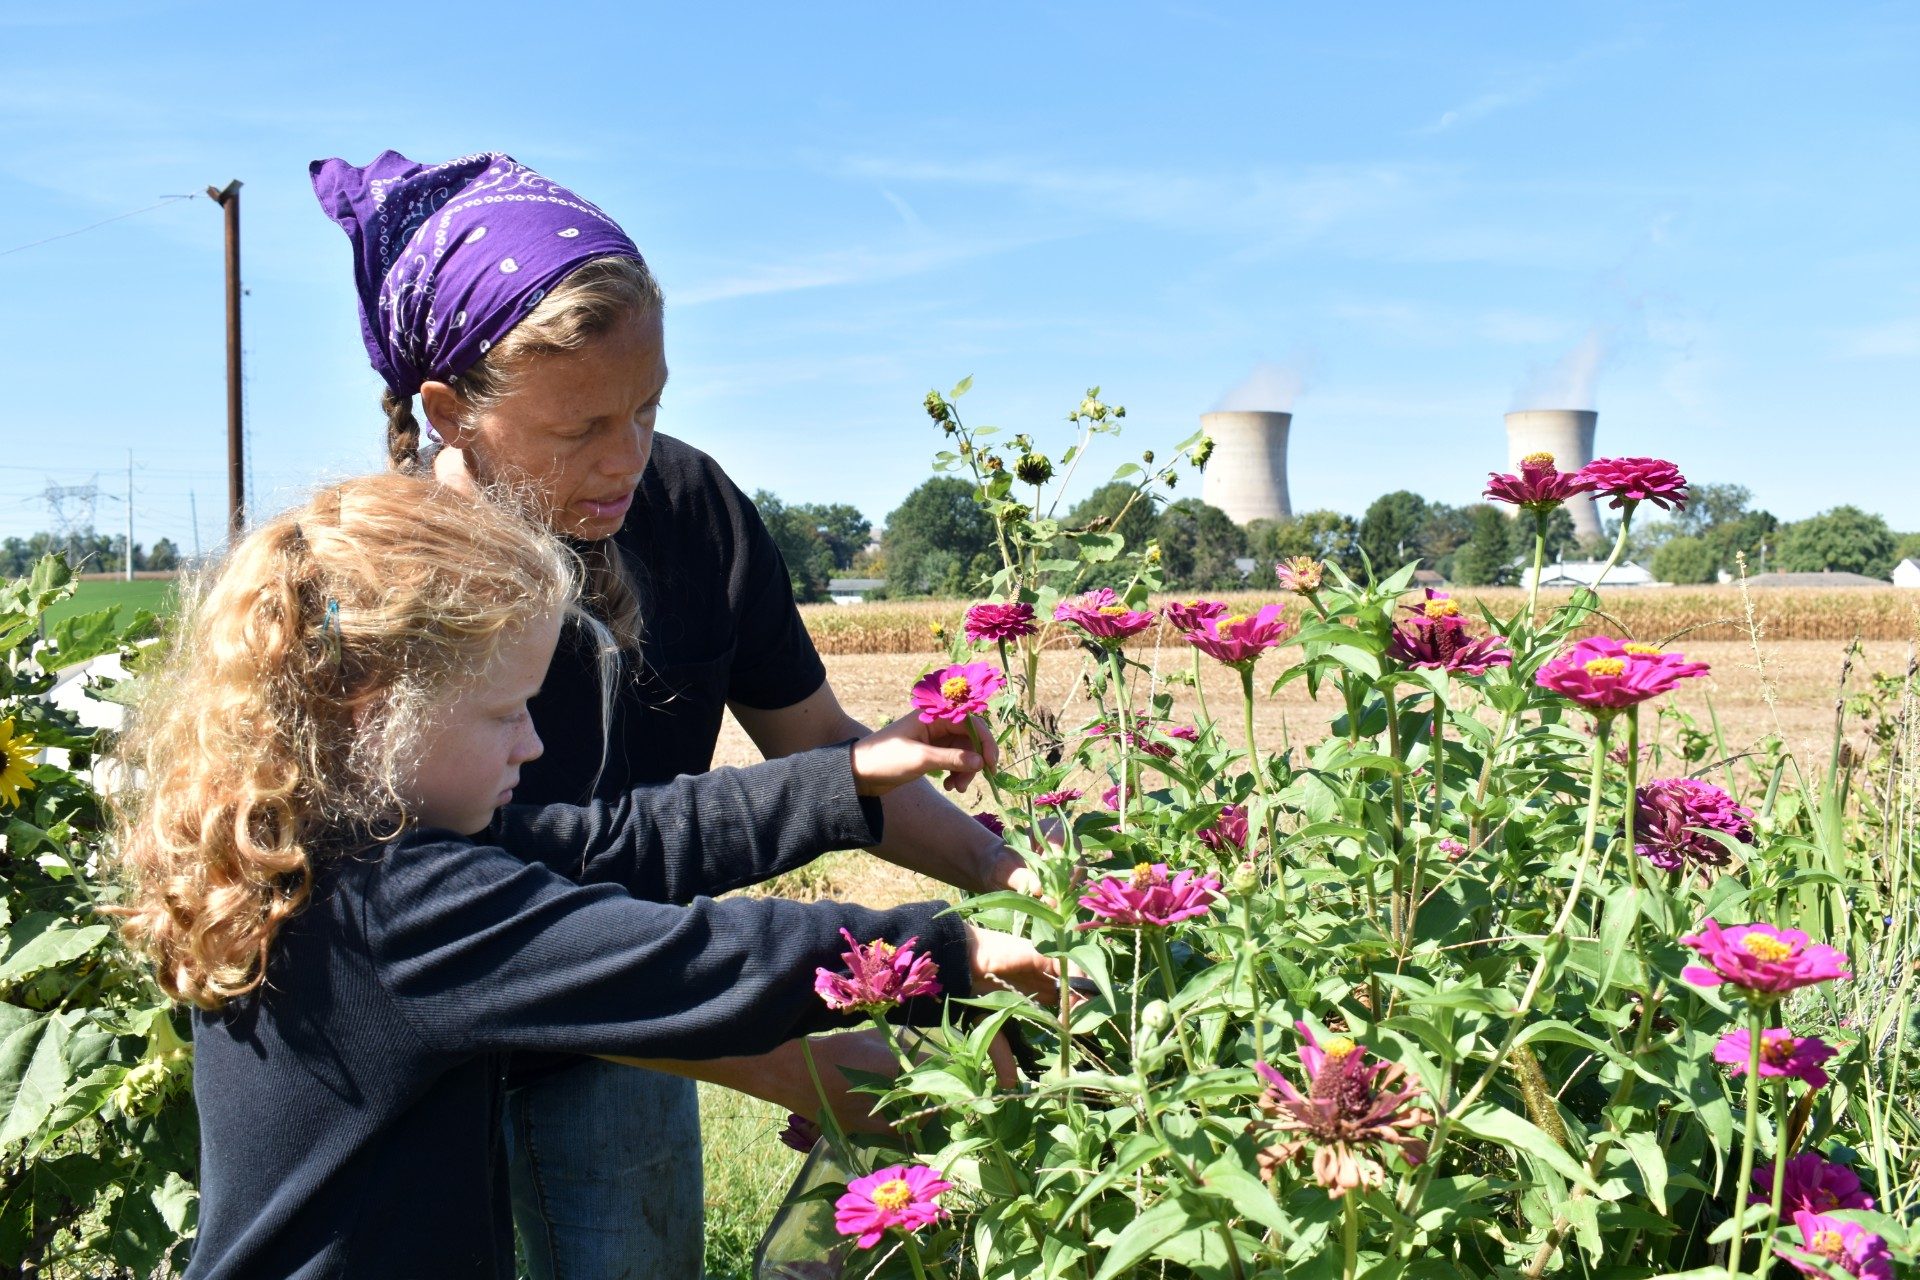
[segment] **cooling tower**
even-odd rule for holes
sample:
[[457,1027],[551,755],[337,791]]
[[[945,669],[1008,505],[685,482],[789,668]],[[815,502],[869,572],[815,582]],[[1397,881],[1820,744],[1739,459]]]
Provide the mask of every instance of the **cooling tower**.
[[[1559,471],[1575,471],[1592,461],[1597,413],[1591,410],[1532,410],[1507,413],[1505,418],[1508,446],[1508,471],[1518,474],[1520,459],[1530,454],[1543,452],[1552,454]],[[1572,518],[1576,534],[1582,539],[1599,537],[1602,531],[1597,508],[1591,496],[1581,495],[1569,499],[1565,505]]]
[[1201,414],[1201,428],[1215,444],[1204,475],[1202,500],[1224,512],[1242,526],[1256,519],[1286,520],[1291,518],[1286,466],[1287,442],[1291,413],[1275,411],[1224,411]]

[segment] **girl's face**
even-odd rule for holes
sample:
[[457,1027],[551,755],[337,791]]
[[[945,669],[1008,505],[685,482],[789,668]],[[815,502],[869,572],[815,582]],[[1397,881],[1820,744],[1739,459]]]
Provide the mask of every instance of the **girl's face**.
[[[661,320],[657,317],[632,318],[577,352],[538,358],[515,372],[514,389],[499,404],[443,434],[476,480],[529,485],[554,532],[586,540],[607,539],[621,527],[649,457],[657,412],[667,377]],[[422,391],[423,404],[435,426],[456,420],[456,403],[444,384],[430,383]]]
[[543,747],[528,715],[527,702],[538,692],[550,665],[561,625],[558,614],[533,620],[503,642],[490,667],[438,708],[424,731],[418,765],[399,791],[410,816],[421,826],[443,828],[467,835],[487,827],[496,809],[509,802],[522,765],[542,755]]

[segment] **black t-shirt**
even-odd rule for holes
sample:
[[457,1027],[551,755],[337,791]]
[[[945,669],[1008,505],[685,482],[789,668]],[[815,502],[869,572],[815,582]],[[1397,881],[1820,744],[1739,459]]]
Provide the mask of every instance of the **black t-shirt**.
[[649,463],[624,526],[613,539],[641,587],[643,651],[625,655],[618,681],[604,769],[601,755],[602,691],[598,666],[587,635],[568,627],[542,690],[529,709],[546,751],[522,769],[515,803],[573,803],[618,797],[634,786],[705,771],[710,765],[725,706],[729,701],[764,710],[790,706],[815,693],[826,673],[797,610],[785,562],[753,505],[709,456],[672,437],[656,434]]

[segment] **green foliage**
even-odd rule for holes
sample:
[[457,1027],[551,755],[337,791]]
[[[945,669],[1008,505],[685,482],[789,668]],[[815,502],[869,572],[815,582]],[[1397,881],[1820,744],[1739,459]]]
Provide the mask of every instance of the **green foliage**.
[[1240,588],[1245,579],[1235,561],[1249,554],[1248,535],[1224,512],[1196,498],[1185,498],[1168,505],[1157,522],[1156,535],[1161,552],[1161,573],[1167,588],[1186,591],[1229,590]]
[[1889,576],[1895,562],[1895,539],[1884,518],[1844,504],[1810,518],[1789,524],[1780,530],[1777,568],[1787,571],[1847,571],[1884,579]]
[[1704,537],[1681,535],[1669,539],[1660,546],[1653,556],[1650,570],[1656,580],[1676,584],[1698,584],[1716,581],[1720,561],[1713,547]]
[[990,569],[995,544],[993,520],[976,500],[975,486],[955,476],[936,476],[920,484],[887,518],[882,544],[889,597],[970,594],[980,577]]
[[1156,503],[1151,500],[1139,500],[1136,486],[1123,481],[1113,481],[1099,486],[1073,507],[1066,517],[1065,524],[1072,528],[1120,534],[1129,549],[1142,550],[1155,536],[1157,521]]
[[1471,523],[1470,539],[1451,556],[1450,571],[1445,574],[1451,581],[1467,586],[1505,585],[1517,580],[1513,564],[1512,536],[1514,523],[1533,524],[1529,516],[1517,522],[1490,504],[1477,504],[1466,509]]
[[1256,582],[1271,565],[1282,560],[1304,556],[1320,560],[1351,575],[1360,573],[1359,526],[1351,517],[1336,511],[1320,509],[1299,513],[1286,522],[1256,521],[1248,526],[1251,553],[1260,564],[1254,574]]
[[834,551],[811,507],[787,507],[777,496],[764,489],[753,494],[753,502],[785,562],[795,599],[804,603],[825,600],[827,584],[836,565]]
[[1371,563],[1376,574],[1385,574],[1389,569],[1422,557],[1424,549],[1422,540],[1430,507],[1424,497],[1410,491],[1402,490],[1383,495],[1371,504],[1360,522],[1358,540],[1361,549]]
[[1901,534],[1896,541],[1893,557],[1896,563],[1909,558],[1920,560],[1920,532]]
[[153,619],[143,612],[122,625],[115,611],[69,616],[48,629],[52,645],[38,641],[50,608],[74,590],[65,564],[50,557],[0,592],[0,717],[57,757],[36,765],[16,807],[0,797],[0,862],[5,894],[0,906],[0,1274],[43,1274],[55,1258],[69,1274],[151,1274],[179,1262],[193,1223],[196,1126],[190,1101],[191,1057],[168,1004],[138,960],[122,951],[101,908],[113,902],[116,890],[101,864],[107,839],[101,802],[86,772],[100,747],[96,734],[49,700],[55,671],[153,633]]

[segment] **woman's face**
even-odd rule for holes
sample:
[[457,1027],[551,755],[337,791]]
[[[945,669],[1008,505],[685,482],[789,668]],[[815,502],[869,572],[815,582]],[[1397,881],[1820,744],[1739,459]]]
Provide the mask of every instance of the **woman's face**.
[[621,527],[649,457],[657,412],[667,377],[661,320],[656,316],[630,319],[577,352],[534,359],[515,371],[513,391],[488,411],[472,415],[450,432],[439,424],[458,420],[457,403],[444,383],[430,383],[421,391],[425,410],[476,480],[530,485],[554,532],[587,540],[607,539]]

